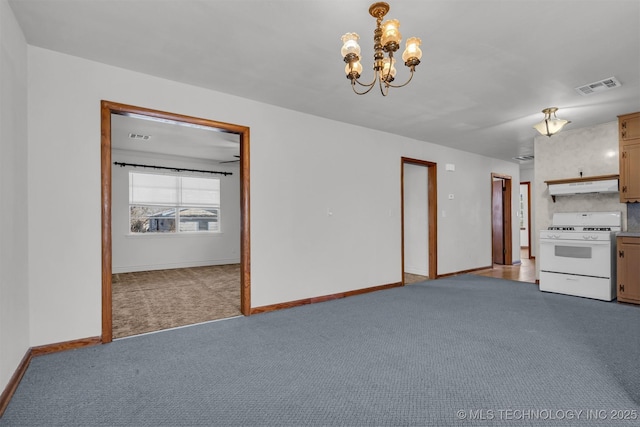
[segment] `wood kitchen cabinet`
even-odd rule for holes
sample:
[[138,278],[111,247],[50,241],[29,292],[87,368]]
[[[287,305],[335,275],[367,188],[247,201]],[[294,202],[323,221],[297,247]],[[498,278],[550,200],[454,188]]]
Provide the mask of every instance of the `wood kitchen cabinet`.
[[618,236],[617,239],[617,301],[622,302],[640,304],[640,236],[636,237]]
[[618,116],[619,130],[620,175],[620,200],[622,203],[629,202],[640,202],[640,112]]

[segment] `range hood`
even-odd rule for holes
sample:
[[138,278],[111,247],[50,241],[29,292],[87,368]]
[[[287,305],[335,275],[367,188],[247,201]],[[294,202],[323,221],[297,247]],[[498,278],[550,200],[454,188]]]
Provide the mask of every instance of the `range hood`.
[[607,175],[603,176],[584,177],[576,178],[548,181],[544,181],[548,186],[549,193],[552,197],[555,203],[555,196],[573,195],[593,193],[617,193],[619,184],[619,175]]

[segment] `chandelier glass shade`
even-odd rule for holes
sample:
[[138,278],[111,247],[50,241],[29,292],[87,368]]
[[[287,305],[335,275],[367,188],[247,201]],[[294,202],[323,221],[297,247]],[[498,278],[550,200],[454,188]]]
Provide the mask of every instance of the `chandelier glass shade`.
[[[422,55],[420,38],[414,37],[407,39],[402,58],[404,65],[410,69],[410,76],[405,83],[398,85],[391,84],[395,79],[397,72],[395,67],[396,61],[394,54],[400,47],[402,40],[402,36],[400,32],[400,21],[392,19],[382,22],[389,9],[389,4],[382,2],[371,4],[369,11],[370,15],[376,18],[376,27],[374,31],[374,77],[371,83],[363,83],[358,80],[362,74],[361,49],[358,43],[359,37],[357,33],[347,33],[342,36],[342,45],[341,53],[346,64],[345,69],[346,77],[350,80],[353,91],[359,95],[367,94],[377,83],[383,96],[387,95],[390,87],[398,88],[407,85],[411,80],[415,71],[415,67],[419,65]],[[357,90],[356,84],[364,88],[361,92]]]
[[550,107],[542,110],[545,116],[542,121],[533,126],[540,134],[550,137],[555,134],[561,131],[566,124],[571,123],[570,121],[557,118],[556,111],[559,109],[555,107]]

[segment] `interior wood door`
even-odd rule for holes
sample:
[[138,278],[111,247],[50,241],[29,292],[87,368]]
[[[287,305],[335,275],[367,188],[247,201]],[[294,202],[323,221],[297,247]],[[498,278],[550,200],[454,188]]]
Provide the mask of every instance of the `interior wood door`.
[[505,265],[504,226],[504,200],[503,196],[504,190],[504,181],[501,179],[495,179],[492,184],[492,232],[493,264]]

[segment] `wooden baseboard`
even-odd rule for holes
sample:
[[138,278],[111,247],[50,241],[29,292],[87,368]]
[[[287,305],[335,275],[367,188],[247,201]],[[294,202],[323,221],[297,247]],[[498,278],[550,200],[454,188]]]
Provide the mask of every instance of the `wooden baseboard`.
[[32,350],[28,349],[25,355],[21,361],[6,387],[0,396],[0,418],[3,415],[20,382],[26,371],[30,363],[33,356],[32,354]]
[[251,314],[256,314],[285,309],[299,306],[327,301],[362,294],[403,286],[401,282],[388,284],[339,293],[328,295],[297,300],[293,301],[258,307],[251,308]]
[[12,377],[0,396],[0,416],[1,418],[15,392],[29,365],[33,357],[59,352],[81,348],[98,344],[102,342],[100,337],[92,337],[88,338],[52,344],[33,347],[29,348],[21,361]]
[[443,274],[439,274],[438,273],[437,278],[441,278],[455,276],[459,275],[472,273],[478,271],[490,269],[494,268],[492,267],[494,266],[490,265],[489,266],[477,268],[466,270],[455,272]]
[[33,356],[38,356],[53,353],[76,349],[99,344],[102,342],[100,337],[90,337],[84,339],[74,340],[63,342],[39,346],[33,347],[31,349]]

